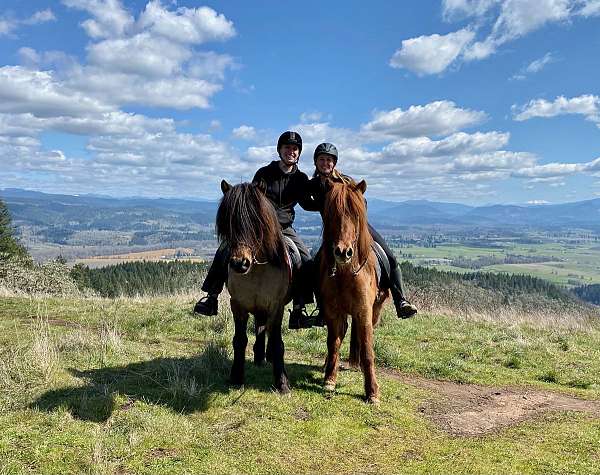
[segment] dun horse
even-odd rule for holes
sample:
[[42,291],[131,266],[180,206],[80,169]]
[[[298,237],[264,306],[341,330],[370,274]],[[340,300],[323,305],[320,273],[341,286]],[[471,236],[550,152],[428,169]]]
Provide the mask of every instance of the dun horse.
[[284,365],[284,346],[281,334],[282,319],[285,305],[290,299],[290,273],[288,269],[287,251],[275,212],[264,194],[264,190],[260,185],[245,183],[232,186],[223,180],[220,185],[224,194],[217,212],[217,233],[220,240],[226,242],[230,250],[229,270],[227,286],[231,299],[231,307],[235,324],[235,332],[233,340],[234,358],[231,374],[231,383],[240,385],[244,383],[245,352],[248,340],[246,331],[249,313],[255,316],[256,342],[254,346],[254,363],[261,365],[265,358],[265,330],[268,335],[267,358],[272,362],[275,388],[282,393],[288,393],[290,389]]
[[379,388],[375,374],[373,340],[373,328],[378,323],[380,311],[384,301],[389,295],[389,291],[378,289],[376,270],[376,257],[371,249],[372,239],[368,230],[366,207],[363,196],[367,184],[364,180],[357,184],[353,182],[347,184],[328,182],[328,191],[326,196],[323,217],[323,242],[320,258],[320,289],[323,315],[327,325],[328,333],[327,341],[328,353],[326,363],[324,387],[328,392],[335,389],[339,360],[339,349],[348,328],[348,316],[352,323],[350,349],[350,365],[361,367],[364,377],[365,394],[368,402],[379,403]]

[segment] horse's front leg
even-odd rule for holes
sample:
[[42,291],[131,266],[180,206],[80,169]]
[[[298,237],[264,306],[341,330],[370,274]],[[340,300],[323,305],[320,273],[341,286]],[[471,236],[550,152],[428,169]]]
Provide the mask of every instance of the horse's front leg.
[[379,403],[379,387],[376,379],[375,370],[375,363],[373,335],[372,312],[367,310],[360,314],[354,319],[353,324],[358,328],[357,337],[360,348],[359,352],[360,356],[360,363],[364,378],[365,395],[367,402],[376,404]]
[[326,361],[324,384],[324,389],[327,391],[335,391],[339,361],[339,350],[347,329],[347,318],[345,315],[341,316],[332,316],[330,319],[328,314],[326,320],[328,332],[327,338],[328,354]]
[[284,355],[285,349],[281,331],[283,315],[283,309],[281,309],[273,319],[269,327],[269,331],[268,352],[272,362],[273,369],[274,385],[277,391],[282,394],[287,394],[290,392],[289,379],[284,364]]
[[234,359],[231,371],[230,380],[233,385],[244,385],[245,353],[248,340],[246,330],[247,332],[248,312],[232,300],[231,305],[232,312],[234,317],[235,331],[233,339]]
[[264,363],[265,359],[266,319],[264,315],[255,315],[255,342],[253,347],[254,361],[254,365],[260,366]]

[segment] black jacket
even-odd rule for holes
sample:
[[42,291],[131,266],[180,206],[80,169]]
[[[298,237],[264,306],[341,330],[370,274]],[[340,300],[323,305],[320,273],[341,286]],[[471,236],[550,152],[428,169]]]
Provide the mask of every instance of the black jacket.
[[307,201],[306,193],[308,181],[308,177],[295,166],[293,171],[288,174],[284,173],[279,166],[279,161],[273,161],[268,165],[259,169],[253,178],[253,182],[257,183],[262,180],[266,185],[266,196],[273,205],[277,213],[278,219],[283,229],[293,225],[295,217],[294,206],[299,203],[304,209]]
[[[309,180],[306,189],[306,193],[303,208],[308,211],[318,211],[322,215],[324,210],[325,200],[325,196],[327,192],[325,185],[319,176],[315,176]],[[352,178],[346,175],[341,175],[344,177],[352,180]]]

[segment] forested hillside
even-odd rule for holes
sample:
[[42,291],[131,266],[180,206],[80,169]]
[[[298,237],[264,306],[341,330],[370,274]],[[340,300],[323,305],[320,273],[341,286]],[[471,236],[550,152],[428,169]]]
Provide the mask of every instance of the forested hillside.
[[574,288],[573,291],[578,297],[585,301],[596,305],[600,305],[600,284],[593,284],[591,285],[586,285]]

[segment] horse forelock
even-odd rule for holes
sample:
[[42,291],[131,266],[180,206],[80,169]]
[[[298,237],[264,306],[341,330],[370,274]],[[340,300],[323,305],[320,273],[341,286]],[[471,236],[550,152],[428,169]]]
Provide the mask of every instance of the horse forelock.
[[260,190],[250,183],[242,183],[231,188],[222,198],[217,211],[216,228],[219,240],[227,242],[232,249],[242,245],[247,247],[258,257],[266,258],[273,263],[282,263],[285,259],[284,255],[285,249],[279,223],[274,208]]
[[330,243],[333,241],[335,235],[339,234],[342,224],[345,220],[349,220],[353,223],[358,234],[357,247],[356,251],[359,261],[363,262],[369,255],[371,243],[371,237],[368,229],[367,218],[367,211],[363,195],[356,187],[356,183],[352,181],[349,183],[333,183],[326,196],[324,211],[324,233],[323,238],[325,242]]

